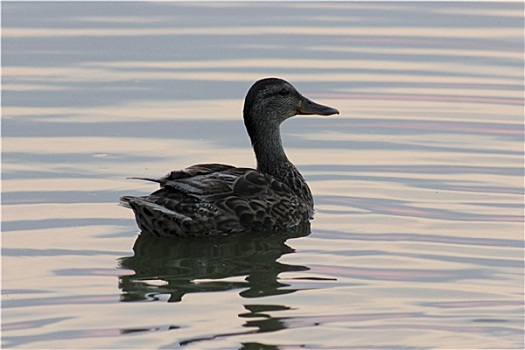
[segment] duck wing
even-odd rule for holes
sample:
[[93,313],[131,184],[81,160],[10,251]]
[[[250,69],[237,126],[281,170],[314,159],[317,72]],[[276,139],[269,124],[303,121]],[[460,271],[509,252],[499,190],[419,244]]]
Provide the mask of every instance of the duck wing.
[[140,228],[145,232],[150,232],[160,236],[197,236],[247,231],[271,230],[295,226],[306,219],[304,205],[288,186],[273,177],[249,168],[236,168],[232,166],[219,164],[200,164],[178,171],[173,171],[159,179],[141,178],[159,183],[161,188],[148,196],[138,197],[127,196],[120,199],[123,203],[133,209]]

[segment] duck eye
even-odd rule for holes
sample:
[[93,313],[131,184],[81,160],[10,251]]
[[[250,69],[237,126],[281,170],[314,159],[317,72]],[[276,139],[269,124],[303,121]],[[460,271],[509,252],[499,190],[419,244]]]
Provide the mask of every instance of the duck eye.
[[277,93],[282,96],[286,96],[289,95],[289,91],[288,90],[283,88],[284,89],[282,89]]

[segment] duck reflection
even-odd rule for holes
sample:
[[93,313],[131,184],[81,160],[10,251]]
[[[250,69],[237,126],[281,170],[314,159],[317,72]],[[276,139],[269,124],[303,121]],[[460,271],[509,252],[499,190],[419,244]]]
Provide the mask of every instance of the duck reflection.
[[[179,302],[186,293],[221,291],[236,289],[242,289],[240,295],[246,298],[292,293],[295,289],[282,289],[289,285],[278,282],[279,273],[290,271],[304,271],[310,269],[304,266],[284,264],[276,261],[283,255],[293,253],[294,249],[285,244],[288,239],[306,236],[310,233],[310,225],[308,222],[285,232],[273,233],[241,234],[219,237],[211,237],[200,239],[178,239],[153,237],[142,234],[138,236],[133,248],[134,256],[120,258],[120,268],[132,270],[134,274],[126,274],[119,277],[119,287],[122,292],[120,301],[142,301],[165,300],[169,302]],[[247,276],[244,280],[229,281],[226,279],[238,276]]]

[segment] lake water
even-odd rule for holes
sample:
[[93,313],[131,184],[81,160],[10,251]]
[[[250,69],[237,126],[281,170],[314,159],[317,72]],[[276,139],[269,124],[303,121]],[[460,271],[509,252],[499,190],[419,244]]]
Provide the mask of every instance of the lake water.
[[[260,3],[130,2],[2,2],[2,347],[7,348],[357,349],[522,348],[524,339],[524,249],[523,3],[333,2]],[[310,226],[290,235],[233,236],[207,240],[158,240],[139,237],[132,212],[117,205],[120,196],[146,194],[155,189],[155,185],[125,178],[132,176],[157,177],[192,164],[210,162],[250,166],[256,165],[241,118],[244,95],[255,80],[269,75],[287,79],[312,100],[338,108],[341,115],[328,117],[306,116],[294,118],[283,125],[283,139],[289,157],[305,175],[316,200],[316,215]]]

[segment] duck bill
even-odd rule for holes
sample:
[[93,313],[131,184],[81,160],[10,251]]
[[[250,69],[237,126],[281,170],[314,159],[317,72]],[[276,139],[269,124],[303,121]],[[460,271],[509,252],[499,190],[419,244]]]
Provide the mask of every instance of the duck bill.
[[337,109],[327,106],[316,103],[307,98],[303,97],[302,101],[297,114],[304,115],[328,115],[339,114],[339,111]]

